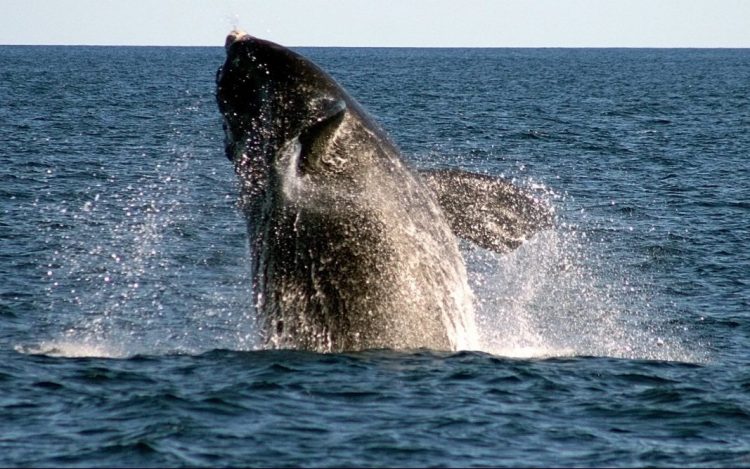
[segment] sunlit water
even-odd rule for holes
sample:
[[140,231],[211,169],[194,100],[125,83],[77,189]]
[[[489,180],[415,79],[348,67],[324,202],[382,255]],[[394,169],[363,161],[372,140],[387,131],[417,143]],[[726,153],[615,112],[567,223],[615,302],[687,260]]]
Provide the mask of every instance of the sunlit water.
[[514,252],[501,256],[462,242],[474,296],[481,350],[457,353],[373,351],[344,355],[261,350],[255,332],[245,227],[237,206],[237,184],[222,148],[221,122],[213,99],[213,73],[222,60],[223,48],[0,47],[0,214],[0,339],[1,424],[0,465],[258,465],[355,466],[516,465],[746,465],[750,462],[749,285],[748,216],[750,55],[745,51],[307,49],[302,51],[328,69],[391,133],[415,168],[456,167],[512,178],[551,201],[558,222]]

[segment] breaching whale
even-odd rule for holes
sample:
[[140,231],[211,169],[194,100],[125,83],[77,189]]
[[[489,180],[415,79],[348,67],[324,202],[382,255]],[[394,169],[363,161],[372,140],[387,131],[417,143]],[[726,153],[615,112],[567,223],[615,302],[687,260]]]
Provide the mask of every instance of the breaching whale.
[[267,346],[333,352],[375,348],[456,350],[478,348],[472,294],[456,234],[487,249],[503,252],[515,247],[551,221],[549,208],[524,191],[503,180],[456,170],[418,173],[407,165],[389,136],[331,76],[303,56],[280,45],[234,30],[226,39],[226,60],[217,73],[217,102],[224,119],[227,153],[240,180],[240,203],[247,221],[252,257],[253,293],[263,339]]

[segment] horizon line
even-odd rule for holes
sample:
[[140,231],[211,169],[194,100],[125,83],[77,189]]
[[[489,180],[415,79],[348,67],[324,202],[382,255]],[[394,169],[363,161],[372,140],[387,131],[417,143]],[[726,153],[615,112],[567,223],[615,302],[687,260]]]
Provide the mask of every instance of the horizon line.
[[[363,49],[367,48],[376,49],[703,49],[707,50],[714,49],[750,49],[750,46],[715,45],[458,45],[454,46],[448,45],[283,45],[288,48],[354,48]],[[3,43],[0,47],[127,47],[163,47],[186,48],[216,48],[223,49],[224,45],[206,45],[194,44],[190,45],[180,44],[125,44],[73,43],[66,44],[54,43]]]

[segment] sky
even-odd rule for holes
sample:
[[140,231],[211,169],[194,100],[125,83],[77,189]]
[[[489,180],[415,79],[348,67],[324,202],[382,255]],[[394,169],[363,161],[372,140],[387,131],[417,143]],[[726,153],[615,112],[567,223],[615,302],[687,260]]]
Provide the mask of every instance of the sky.
[[290,46],[513,47],[750,47],[750,0],[264,0],[0,0],[0,44],[222,46],[227,33],[236,26],[256,36]]

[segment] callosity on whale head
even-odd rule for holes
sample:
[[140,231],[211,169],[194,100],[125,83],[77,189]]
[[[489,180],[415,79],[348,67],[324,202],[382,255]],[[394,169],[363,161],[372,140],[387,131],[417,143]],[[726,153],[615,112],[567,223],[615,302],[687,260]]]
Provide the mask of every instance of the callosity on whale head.
[[[485,221],[463,219],[460,210],[451,210],[449,218],[440,205],[457,186],[469,190],[493,190],[491,184],[470,184],[476,175],[459,172],[423,178],[405,165],[397,149],[386,134],[331,76],[307,59],[282,46],[235,31],[226,39],[227,59],[217,74],[217,101],[224,120],[227,156],[232,160],[241,184],[241,198],[250,236],[253,270],[253,289],[264,340],[268,346],[327,351],[359,350],[369,348],[413,349],[423,347],[444,350],[477,348],[472,299],[464,264],[453,230],[491,246],[499,243],[486,242],[507,224],[529,219],[525,213],[537,212],[534,200],[515,190],[511,209],[503,208],[501,219],[480,233],[471,228]],[[499,239],[530,235],[533,230],[524,228]],[[475,210],[473,216],[484,217],[485,211]],[[512,185],[504,184],[502,194]]]

